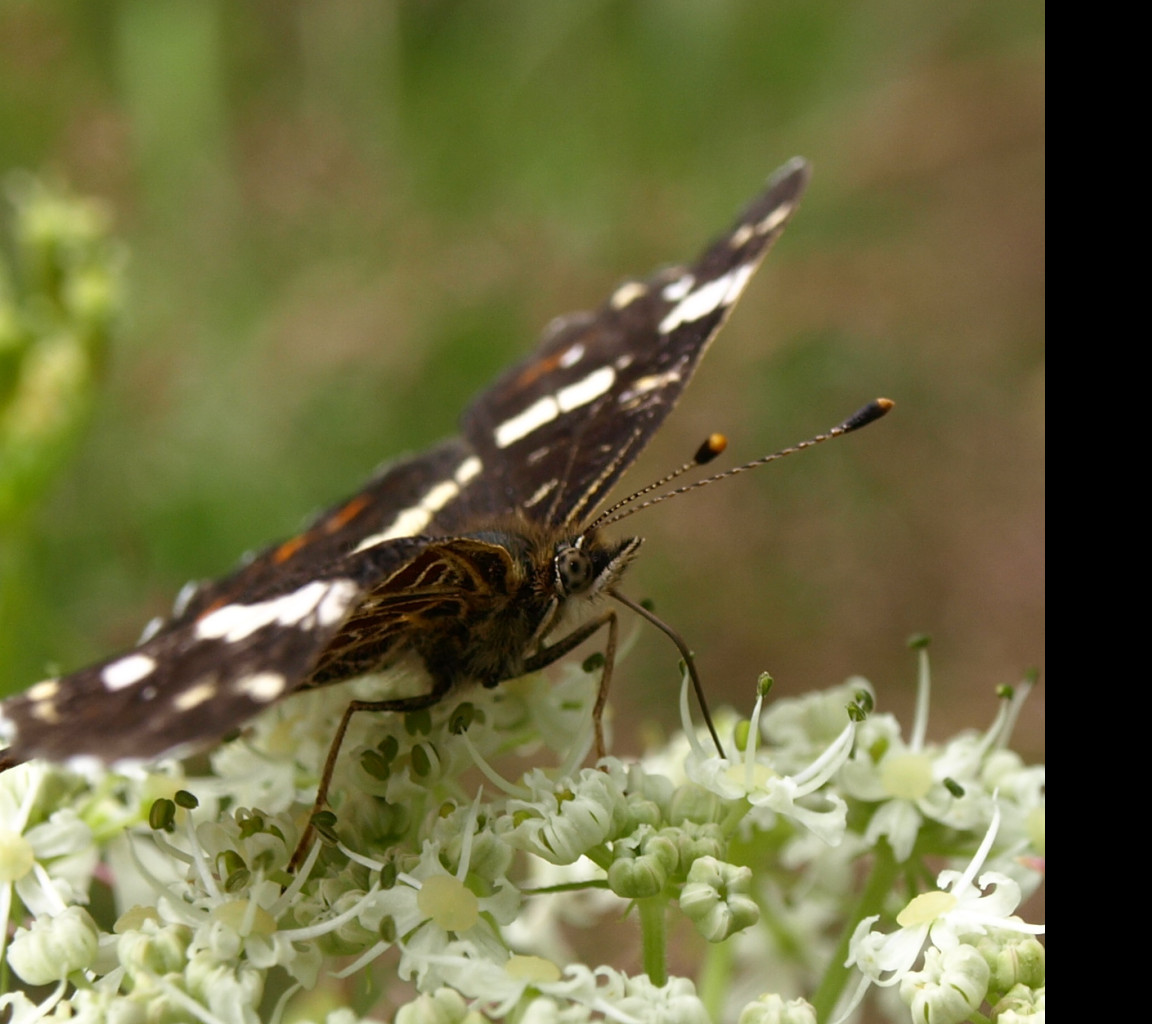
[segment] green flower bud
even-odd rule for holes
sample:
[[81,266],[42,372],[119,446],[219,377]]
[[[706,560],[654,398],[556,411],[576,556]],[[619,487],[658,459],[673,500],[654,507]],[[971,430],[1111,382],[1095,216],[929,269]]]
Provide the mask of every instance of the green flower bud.
[[693,784],[686,784],[679,787],[674,794],[669,809],[668,819],[676,825],[685,822],[710,823],[719,822],[725,815],[726,809],[722,800],[719,796],[700,786]]
[[1044,985],[1045,979],[1045,948],[1035,937],[1002,930],[996,930],[990,934],[982,937],[974,944],[990,967],[990,988],[996,992],[1006,992],[1018,985],[1034,988]]
[[691,867],[699,858],[710,856],[722,861],[727,851],[727,844],[718,825],[712,824],[699,825],[691,822],[687,822],[678,827],[663,830],[664,834],[673,837],[677,846],[681,873],[686,876]]
[[668,878],[668,873],[658,856],[634,856],[631,851],[619,850],[617,857],[610,866],[608,872],[608,884],[612,891],[623,898],[634,899],[651,897],[660,893]]
[[224,1019],[234,1016],[236,1006],[258,1006],[263,994],[264,982],[264,972],[242,962],[233,964],[221,961],[205,950],[195,954],[189,962],[184,973],[190,994],[205,1004],[212,1013]]
[[462,996],[452,989],[442,988],[430,995],[425,994],[401,1007],[397,1012],[394,1024],[460,1024],[469,1018],[470,1012]]
[[764,994],[754,1001],[746,1005],[739,1015],[737,1024],[817,1024],[816,1012],[810,1004],[802,999],[785,1000],[777,994]]
[[961,945],[943,953],[935,947],[928,947],[925,952],[923,970],[908,973],[900,982],[899,996],[911,1010],[912,1019],[916,1021],[930,1021],[934,1024],[960,1024],[971,1019],[972,1014],[980,1008],[988,989],[989,969],[987,962],[973,946]]
[[994,1005],[992,1017],[998,1024],[1044,1024],[1045,1016],[1045,991],[1044,987],[1033,990],[1023,985],[1017,985]]
[[7,957],[9,966],[29,985],[44,985],[64,979],[73,972],[90,966],[96,954],[99,931],[86,910],[77,906],[70,906],[54,917],[43,916],[34,920],[30,929],[19,928],[9,947]]
[[116,931],[122,933],[117,945],[117,956],[120,963],[130,975],[162,976],[170,973],[182,973],[187,961],[187,949],[191,939],[191,931],[183,926],[162,926],[155,917],[147,917],[141,920],[136,910],[148,914],[147,908],[133,908],[116,923]]
[[720,942],[736,932],[755,924],[759,918],[759,907],[749,895],[753,874],[749,867],[739,867],[706,855],[693,863],[679,899],[681,910],[696,926],[701,935],[710,942]]

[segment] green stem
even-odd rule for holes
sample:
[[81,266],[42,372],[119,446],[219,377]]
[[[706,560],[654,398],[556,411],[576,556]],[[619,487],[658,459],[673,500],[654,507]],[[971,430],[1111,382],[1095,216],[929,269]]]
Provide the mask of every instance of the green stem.
[[666,941],[667,935],[665,915],[667,900],[661,896],[640,899],[636,900],[642,929],[643,959],[644,970],[654,985],[663,986],[667,981]]
[[698,981],[698,994],[711,1020],[720,1020],[732,980],[733,953],[734,947],[733,943],[726,941],[718,943],[710,943]]
[[899,874],[899,867],[888,843],[882,839],[876,844],[871,875],[854,911],[848,918],[826,971],[811,1001],[816,1013],[816,1018],[821,1021],[829,1019],[844,991],[852,970],[844,965],[852,935],[858,923],[865,917],[882,912],[884,902]]

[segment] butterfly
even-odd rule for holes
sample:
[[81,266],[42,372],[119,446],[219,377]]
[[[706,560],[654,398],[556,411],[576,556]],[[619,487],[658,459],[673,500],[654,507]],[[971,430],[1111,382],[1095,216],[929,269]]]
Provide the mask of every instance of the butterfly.
[[641,452],[682,394],[705,351],[760,262],[793,214],[810,177],[807,162],[795,158],[777,171],[728,231],[691,263],[620,284],[599,309],[554,320],[534,352],[477,395],[462,415],[460,435],[383,467],[358,493],[321,514],[301,534],[271,546],[222,579],[184,588],[168,618],[150,627],[136,647],[70,675],[42,681],[0,705],[0,760],[6,767],[37,756],[57,761],[141,762],[202,747],[225,735],[274,702],[303,690],[347,680],[414,655],[428,672],[428,692],[390,701],[352,701],[329,757],[333,759],[351,713],[361,710],[409,711],[433,705],[464,684],[491,686],[542,668],[607,627],[604,676],[597,711],[602,708],[615,650],[616,618],[612,610],[569,628],[570,613],[607,595],[640,610],[616,588],[642,539],[608,539],[594,515],[607,493]]

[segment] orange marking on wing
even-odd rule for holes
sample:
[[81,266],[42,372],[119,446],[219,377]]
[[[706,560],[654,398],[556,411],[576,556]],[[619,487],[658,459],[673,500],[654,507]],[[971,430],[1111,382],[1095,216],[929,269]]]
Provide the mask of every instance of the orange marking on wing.
[[214,600],[197,614],[196,621],[198,622],[206,617],[213,612],[230,603],[228,598],[224,596],[220,596]]
[[516,386],[521,387],[532,383],[543,375],[555,369],[566,352],[562,351],[526,367],[517,379]]
[[322,526],[324,532],[331,534],[339,531],[369,505],[369,499],[363,495],[358,495],[350,500],[342,507],[325,520]]
[[308,543],[308,534],[303,534],[292,538],[282,543],[274,552],[272,556],[273,563],[280,564],[291,558],[294,554]]

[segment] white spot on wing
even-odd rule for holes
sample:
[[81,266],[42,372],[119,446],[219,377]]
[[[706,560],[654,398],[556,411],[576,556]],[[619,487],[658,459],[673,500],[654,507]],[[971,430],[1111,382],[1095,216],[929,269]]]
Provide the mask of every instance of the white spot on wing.
[[431,520],[431,513],[420,506],[415,506],[399,513],[393,523],[383,531],[365,538],[356,548],[355,552],[363,551],[376,545],[398,537],[406,537],[418,535],[428,524]]
[[199,581],[189,581],[182,586],[175,599],[173,604],[172,613],[173,617],[179,617],[184,613],[193,598],[199,590],[201,585]]
[[59,681],[55,679],[48,679],[35,684],[26,691],[24,695],[28,700],[34,701],[52,700],[59,692],[60,688]]
[[751,225],[747,224],[743,224],[734,231],[729,239],[729,246],[734,249],[738,249],[751,239],[755,233],[755,228]]
[[146,643],[154,637],[161,629],[165,621],[163,617],[157,616],[149,620],[144,627],[137,642],[138,646]]
[[642,297],[646,294],[648,289],[642,282],[626,282],[617,288],[609,300],[611,307],[617,310],[623,309],[637,299]]
[[608,366],[602,366],[575,383],[562,388],[553,396],[543,396],[522,412],[498,425],[494,433],[494,439],[498,448],[505,448],[527,436],[540,427],[554,420],[561,412],[566,413],[587,404],[604,394],[612,385],[615,379],[615,370]]
[[784,203],[772,210],[757,226],[757,231],[762,234],[766,234],[778,227],[790,216],[795,207],[795,203]]
[[104,667],[101,673],[101,679],[107,689],[114,691],[133,685],[151,674],[157,666],[155,659],[143,654],[131,654]]
[[210,613],[195,624],[196,636],[201,639],[221,639],[227,642],[237,642],[246,638],[260,629],[273,624],[311,628],[330,625],[340,620],[360,590],[351,580],[338,580],[331,583],[315,581],[281,597],[249,605],[237,604],[226,605]]
[[212,699],[216,692],[216,685],[211,682],[201,682],[178,694],[172,701],[173,706],[180,711],[187,711]]
[[263,703],[274,700],[283,693],[287,685],[286,678],[281,674],[273,672],[259,672],[237,679],[233,685],[236,690],[256,701]]
[[333,582],[317,607],[316,612],[316,621],[321,626],[329,626],[335,624],[343,619],[352,603],[360,592],[360,588],[350,580],[338,580]]
[[580,343],[576,343],[564,352],[559,359],[559,365],[563,368],[568,368],[581,360],[585,353],[585,349],[584,345]]
[[545,396],[534,403],[522,412],[497,426],[494,437],[497,447],[504,448],[516,442],[557,417],[560,411],[556,399],[551,396]]
[[660,334],[668,334],[684,323],[692,323],[709,315],[719,309],[728,307],[738,298],[755,269],[753,263],[743,263],[720,277],[703,285],[686,295],[666,316],[659,325]]
[[616,376],[615,370],[609,366],[602,366],[578,382],[561,389],[555,395],[561,412],[566,413],[592,402],[611,388]]
[[481,460],[475,456],[471,456],[461,463],[454,475],[455,481],[461,486],[463,486],[479,474],[483,468]]
[[626,390],[619,395],[618,402],[622,405],[628,405],[650,391],[678,382],[681,378],[681,371],[673,369],[660,374],[648,375],[637,380]]
[[435,514],[458,496],[461,490],[483,470],[483,463],[477,456],[472,455],[463,460],[455,470],[452,479],[439,482],[431,487],[415,504],[401,511],[385,529],[366,538],[355,547],[355,552],[360,552],[392,539],[417,535],[427,527]]
[[556,487],[558,480],[554,478],[543,484],[523,503],[523,507],[529,508],[534,506],[550,493]]
[[61,719],[54,702],[50,699],[38,701],[29,707],[29,713],[36,718],[45,723],[51,725],[59,724]]
[[695,282],[694,276],[689,273],[685,273],[681,277],[665,286],[661,293],[663,298],[667,301],[678,301],[688,294]]

